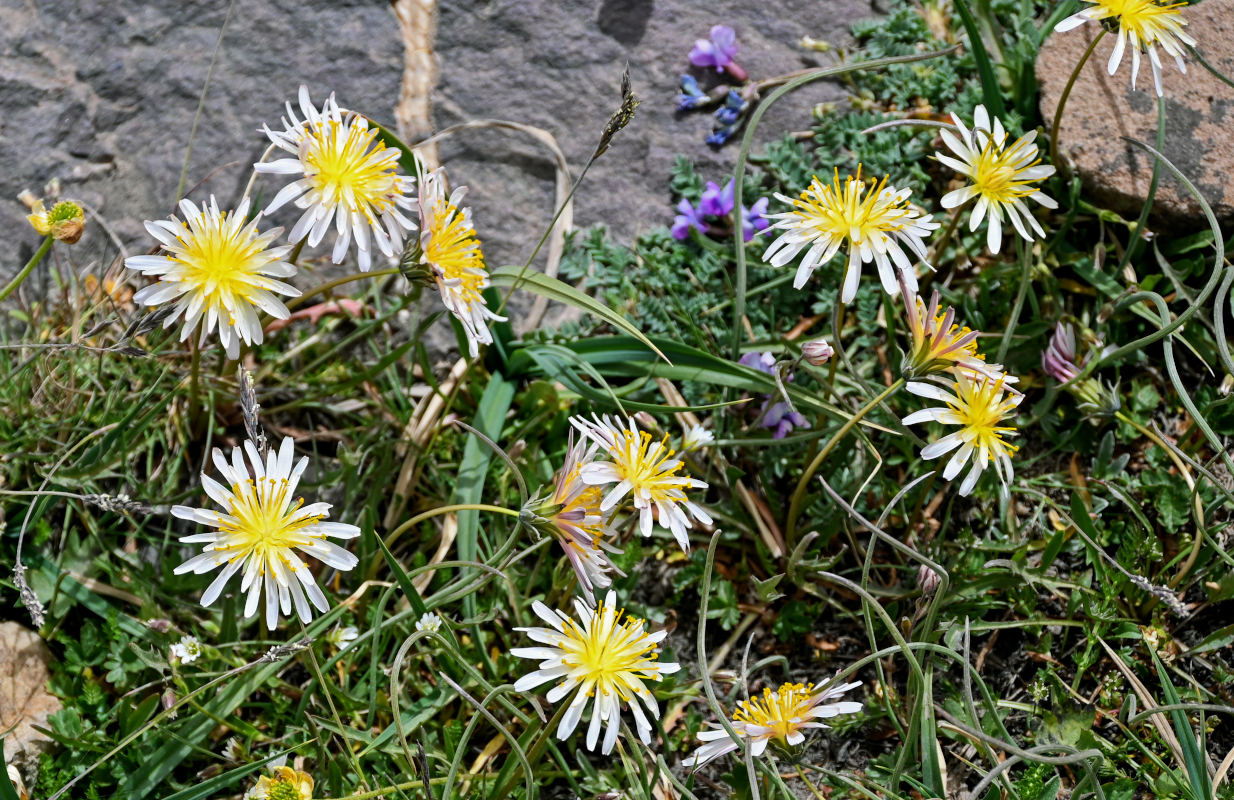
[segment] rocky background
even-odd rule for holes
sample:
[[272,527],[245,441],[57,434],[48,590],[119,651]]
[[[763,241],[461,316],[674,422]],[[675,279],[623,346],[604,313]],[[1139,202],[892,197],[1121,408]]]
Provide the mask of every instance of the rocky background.
[[[536,0],[464,0],[441,3],[427,41],[413,42],[390,4],[373,0],[236,0],[230,11],[223,0],[70,2],[66,0],[0,0],[0,222],[11,234],[0,258],[0,276],[15,272],[39,243],[15,197],[26,187],[39,195],[50,178],[60,178],[64,195],[85,201],[96,221],[69,254],[78,273],[106,271],[122,248],[133,254],[150,246],[140,221],[170,213],[191,139],[184,193],[198,200],[213,192],[228,204],[238,196],[264,146],[259,126],[278,123],[283,103],[305,82],[316,101],[335,90],[341,103],[390,122],[410,87],[402,74],[406,48],[427,48],[438,74],[431,96],[431,125],[438,130],[467,119],[496,118],[532,124],[553,133],[577,173],[618,101],[621,71],[628,64],[642,105],[633,123],[593,169],[576,203],[575,227],[604,222],[622,238],[672,220],[667,178],[675,153],[695,158],[704,177],[720,180],[735,159],[735,144],[715,151],[702,141],[712,127],[709,113],[678,115],[673,102],[691,43],[720,21],[737,29],[740,62],[756,80],[818,63],[824,56],[798,47],[803,35],[844,45],[850,22],[875,13],[866,3],[847,0],[725,0],[704,4],[673,0],[598,0],[564,3]],[[523,261],[552,213],[554,161],[544,145],[518,132],[466,131],[441,143],[440,155],[455,183],[469,184],[478,227],[492,265]],[[766,121],[769,133],[808,125],[810,105],[840,96],[837,86],[819,85],[787,102]],[[222,27],[224,31],[195,132],[194,119]],[[46,285],[45,275],[22,288],[28,298]]]

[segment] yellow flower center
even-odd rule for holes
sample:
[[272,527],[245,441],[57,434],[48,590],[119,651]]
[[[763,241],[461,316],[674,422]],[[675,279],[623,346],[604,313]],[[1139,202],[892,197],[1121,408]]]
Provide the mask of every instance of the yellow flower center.
[[810,709],[814,684],[786,683],[777,690],[765,689],[761,697],[755,697],[748,701],[740,701],[739,706],[733,717],[733,721],[771,729],[773,738],[783,740],[792,732],[802,727],[804,723],[810,720],[803,715]]
[[616,443],[610,454],[621,479],[629,483],[636,497],[649,497],[652,502],[664,501],[673,490],[683,490],[690,486],[690,478],[676,475],[683,465],[680,461],[666,470],[663,465],[673,459],[674,453],[668,446],[668,435],[663,438],[657,452],[653,454],[651,450],[653,439],[649,433],[635,430],[616,431]]
[[901,201],[880,197],[887,183],[887,176],[877,183],[868,184],[861,179],[861,165],[854,176],[848,176],[842,186],[836,169],[831,186],[824,185],[815,177],[810,186],[792,203],[796,209],[811,220],[815,228],[838,237],[847,237],[853,244],[859,244],[878,232],[893,232],[903,228],[911,214],[907,198]]
[[288,480],[263,477],[232,486],[232,491],[236,498],[227,512],[237,521],[220,520],[220,531],[230,535],[217,546],[219,550],[236,550],[235,559],[255,551],[258,555],[261,574],[265,574],[274,558],[282,560],[293,572],[295,567],[290,564],[282,550],[309,543],[314,537],[304,535],[303,530],[323,520],[325,515],[313,515],[293,519],[303,502],[301,498],[288,505],[287,498]]
[[1003,394],[1004,378],[993,381],[987,379],[973,380],[961,377],[956,383],[956,392],[959,403],[947,403],[959,419],[962,427],[960,434],[963,439],[978,447],[984,447],[995,453],[1015,453],[1018,447],[1002,440],[1002,433],[1016,430],[1014,426],[999,425],[1005,418],[1014,411],[1015,403]]
[[1019,174],[1025,169],[1038,163],[1038,161],[1017,169],[1008,159],[1001,146],[990,137],[973,165],[973,182],[977,192],[993,203],[1002,204],[1010,203],[1016,199],[1033,193],[1036,189],[1030,182],[1018,179]]
[[1102,9],[1096,19],[1117,17],[1120,27],[1135,35],[1142,44],[1150,44],[1160,39],[1161,33],[1176,30],[1182,23],[1182,16],[1179,9],[1187,3],[1176,3],[1161,5],[1151,0],[1093,0]]
[[227,212],[216,216],[208,210],[195,220],[186,222],[191,234],[187,239],[178,237],[180,245],[177,252],[168,252],[168,258],[184,266],[180,280],[202,294],[206,308],[215,308],[221,317],[234,322],[234,318],[227,311],[224,299],[237,298],[250,302],[255,280],[260,278],[262,269],[271,261],[257,238],[247,233],[239,220],[232,220],[233,212]]
[[356,121],[345,123],[335,120],[326,120],[311,129],[304,144],[303,159],[306,176],[321,194],[323,203],[327,205],[341,204],[351,211],[360,211],[370,223],[393,204],[393,195],[397,193],[396,177],[397,153],[376,140],[377,128],[370,129]]
[[625,611],[602,604],[587,628],[582,628],[573,620],[567,619],[563,625],[565,637],[557,646],[563,651],[562,661],[564,665],[582,671],[579,677],[589,697],[598,693],[609,696],[616,695],[625,700],[631,698],[637,679],[655,674],[656,668],[653,659],[658,649],[645,632],[643,620],[633,617],[622,619]]
[[424,222],[427,235],[422,260],[433,265],[445,280],[461,282],[453,291],[467,303],[484,302],[481,293],[484,281],[484,259],[474,228],[467,222],[467,218],[455,206],[441,202],[434,205],[430,219]]

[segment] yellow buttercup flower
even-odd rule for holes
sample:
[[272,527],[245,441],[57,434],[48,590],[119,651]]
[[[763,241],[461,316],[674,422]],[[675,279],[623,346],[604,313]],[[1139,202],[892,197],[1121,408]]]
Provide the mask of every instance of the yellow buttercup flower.
[[258,781],[244,796],[244,800],[312,800],[314,782],[311,776],[286,766],[278,766],[273,769],[272,775],[260,777]]
[[841,300],[847,304],[855,297],[862,263],[876,263],[883,288],[890,296],[899,292],[895,271],[903,273],[910,285],[916,288],[916,277],[905,247],[921,260],[926,258],[925,238],[938,227],[929,214],[917,214],[909,202],[911,191],[888,185],[886,178],[875,184],[862,181],[860,165],[855,176],[849,176],[841,183],[837,169],[829,186],[814,178],[810,186],[796,199],[777,194],[777,198],[793,207],[792,211],[766,216],[778,220],[771,228],[784,232],[764,251],[763,260],[777,267],[786,265],[805,249],[805,253],[794,279],[794,288],[801,288],[815,270],[832,259],[847,242],[848,262],[843,281]]
[[627,704],[634,718],[636,731],[641,741],[650,745],[652,728],[647,718],[648,711],[654,719],[659,717],[659,706],[645,683],[679,671],[679,663],[657,661],[659,644],[668,633],[664,630],[648,634],[643,620],[627,616],[617,607],[615,594],[611,590],[596,610],[580,599],[574,600],[579,622],[560,612],[552,610],[539,601],[533,603],[533,612],[551,627],[515,628],[545,646],[511,649],[512,656],[540,660],[540,668],[515,682],[515,691],[524,692],[551,681],[562,680],[545,695],[548,702],[556,703],[573,692],[573,697],[558,726],[556,736],[564,741],[574,731],[590,701],[591,714],[586,737],[586,749],[595,750],[602,726],[606,729],[601,752],[607,754],[613,750],[620,727],[621,704]]
[[1090,20],[1100,22],[1110,19],[1118,24],[1118,39],[1107,65],[1109,74],[1113,75],[1121,62],[1125,49],[1130,45],[1132,56],[1131,84],[1135,89],[1142,51],[1147,53],[1153,74],[1156,94],[1162,97],[1161,63],[1156,49],[1158,45],[1175,60],[1181,72],[1186,73],[1186,67],[1182,57],[1184,45],[1195,45],[1196,41],[1182,29],[1187,24],[1181,10],[1187,3],[1160,4],[1151,0],[1089,0],[1095,3],[1064,19],[1056,25],[1055,30],[1061,32],[1071,30]]

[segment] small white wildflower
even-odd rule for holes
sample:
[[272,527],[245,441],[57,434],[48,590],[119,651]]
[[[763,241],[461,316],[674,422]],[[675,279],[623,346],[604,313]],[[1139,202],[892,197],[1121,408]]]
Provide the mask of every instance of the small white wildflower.
[[359,633],[357,628],[353,626],[342,627],[336,626],[323,638],[330,644],[341,651],[346,649],[358,637]]
[[196,637],[190,635],[186,635],[177,643],[171,645],[170,650],[171,656],[183,664],[187,664],[196,660],[202,653],[202,647],[199,641]]
[[427,612],[418,619],[414,627],[418,631],[437,632],[441,627],[442,621],[439,615],[434,612]]

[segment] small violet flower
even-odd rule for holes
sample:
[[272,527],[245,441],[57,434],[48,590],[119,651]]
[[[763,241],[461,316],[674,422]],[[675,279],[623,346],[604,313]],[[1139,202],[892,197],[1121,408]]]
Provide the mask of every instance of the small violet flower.
[[756,234],[761,233],[770,227],[770,221],[764,217],[768,208],[769,198],[763,197],[748,208],[743,205],[742,214],[742,225],[744,242],[750,242]]
[[734,208],[734,182],[731,178],[727,185],[722,189],[714,182],[708,181],[705,189],[701,196],[699,210],[705,215],[716,217],[726,217]]
[[697,39],[689,55],[690,63],[698,67],[715,67],[718,73],[726,71],[738,81],[745,81],[748,77],[743,69],[733,62],[738,50],[734,31],[730,26],[716,25],[711,28],[708,39]]
[[[762,427],[774,429],[773,439],[781,439],[796,428],[809,428],[808,420],[800,413],[794,410],[783,400],[772,403],[770,396],[767,396],[758,418]],[[768,374],[775,374],[776,359],[770,352],[764,353],[751,352],[744,355],[739,361],[741,365],[755,369]],[[791,374],[786,380],[792,381]]]
[[681,75],[681,92],[677,96],[677,106],[679,111],[685,111],[700,107],[708,102],[708,96],[700,90],[697,79],[690,75]]
[[689,238],[691,228],[697,229],[701,233],[706,233],[706,224],[703,219],[702,212],[692,206],[689,201],[683,198],[677,206],[678,213],[671,228],[671,235],[678,240],[684,240]]

